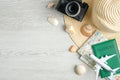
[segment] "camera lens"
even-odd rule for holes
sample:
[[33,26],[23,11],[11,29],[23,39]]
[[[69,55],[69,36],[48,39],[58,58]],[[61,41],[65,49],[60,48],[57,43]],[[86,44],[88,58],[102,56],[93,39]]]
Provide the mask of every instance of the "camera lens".
[[65,10],[66,14],[72,17],[73,17],[77,16],[80,12],[81,8],[79,3],[75,1],[70,1],[72,2],[69,2],[66,6]]

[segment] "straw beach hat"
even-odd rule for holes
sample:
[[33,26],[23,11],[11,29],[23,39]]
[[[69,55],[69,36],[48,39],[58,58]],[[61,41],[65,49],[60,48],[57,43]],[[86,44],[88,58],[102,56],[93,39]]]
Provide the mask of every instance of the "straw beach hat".
[[92,10],[92,21],[95,26],[101,30],[111,32],[120,32],[120,0],[93,0],[92,5],[93,3]]

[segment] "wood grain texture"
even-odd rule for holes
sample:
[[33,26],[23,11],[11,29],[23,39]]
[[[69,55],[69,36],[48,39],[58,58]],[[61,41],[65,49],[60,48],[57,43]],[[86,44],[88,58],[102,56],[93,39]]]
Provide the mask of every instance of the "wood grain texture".
[[[93,71],[89,70],[84,76],[77,76],[74,72],[74,66],[77,64],[81,64],[81,61],[77,58],[80,57],[76,54],[71,54],[68,50],[69,46],[73,44],[72,40],[69,38],[68,34],[64,32],[63,27],[64,23],[63,22],[63,15],[55,10],[46,8],[47,5],[50,0],[0,0],[0,80],[51,80],[91,80],[95,79],[94,75],[95,75]],[[59,21],[59,26],[55,26],[57,27],[50,25],[47,21],[47,17],[49,16],[55,16],[60,22]]]

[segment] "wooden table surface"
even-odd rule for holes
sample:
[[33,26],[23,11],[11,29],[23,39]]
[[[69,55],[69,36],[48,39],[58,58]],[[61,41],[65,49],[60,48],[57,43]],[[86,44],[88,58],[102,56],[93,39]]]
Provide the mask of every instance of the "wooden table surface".
[[[50,0],[0,0],[0,80],[94,80],[95,78],[95,73],[91,70],[88,71],[85,75],[81,76],[76,75],[74,72],[74,66],[77,64],[81,64],[81,61],[77,58],[79,58],[79,54],[73,54],[68,51],[68,49],[73,43],[68,34],[64,31],[63,26],[64,28],[63,14],[60,13],[53,9],[50,9],[46,8],[46,6]],[[47,21],[47,16],[55,16],[59,20],[59,24],[58,26],[54,26],[50,25]]]

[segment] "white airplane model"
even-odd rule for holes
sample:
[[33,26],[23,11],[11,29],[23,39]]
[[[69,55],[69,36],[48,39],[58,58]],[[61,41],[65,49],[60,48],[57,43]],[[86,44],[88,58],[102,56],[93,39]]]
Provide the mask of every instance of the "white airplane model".
[[96,66],[96,71],[95,69],[96,73],[96,80],[98,80],[99,73],[100,69],[104,68],[105,69],[111,72],[111,74],[108,78],[111,80],[113,80],[113,76],[118,69],[119,71],[119,68],[113,69],[108,66],[106,62],[107,60],[115,56],[116,55],[107,56],[103,57],[100,59],[99,59],[95,56],[93,54],[89,54],[89,55],[96,63],[95,68]]

